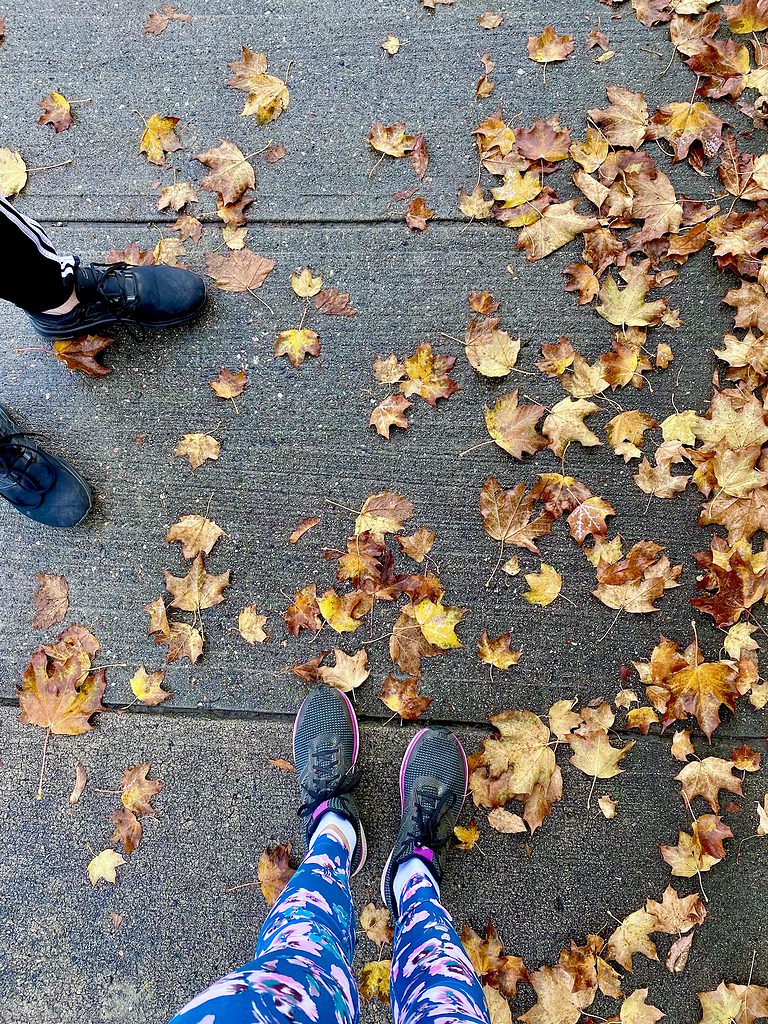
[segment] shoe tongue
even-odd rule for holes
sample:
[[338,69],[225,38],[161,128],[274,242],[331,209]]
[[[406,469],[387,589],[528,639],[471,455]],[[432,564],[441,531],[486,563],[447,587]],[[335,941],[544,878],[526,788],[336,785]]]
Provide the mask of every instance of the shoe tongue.
[[79,301],[99,301],[112,298],[120,298],[126,295],[132,297],[135,292],[132,276],[125,273],[123,266],[115,273],[109,274],[108,267],[94,266],[83,267],[81,264],[76,271],[76,293]]

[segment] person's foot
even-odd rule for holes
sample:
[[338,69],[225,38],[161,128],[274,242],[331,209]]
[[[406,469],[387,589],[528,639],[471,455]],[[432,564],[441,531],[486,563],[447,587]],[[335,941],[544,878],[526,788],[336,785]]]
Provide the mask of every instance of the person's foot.
[[83,520],[91,510],[92,500],[90,489],[80,475],[65,461],[42,450],[31,436],[19,431],[16,423],[0,408],[0,495],[24,516],[41,524],[58,528],[72,528]]
[[424,728],[416,734],[405,753],[400,772],[400,788],[402,815],[399,833],[382,876],[381,893],[394,921],[398,916],[394,882],[399,866],[414,858],[421,860],[439,886],[443,877],[447,848],[463,805],[467,789],[468,771],[466,756],[458,739],[446,730]]
[[59,314],[42,313],[28,314],[36,332],[48,338],[71,338],[117,323],[136,329],[156,329],[183,325],[198,316],[205,306],[207,293],[205,281],[197,274],[183,268],[164,266],[130,266],[124,263],[84,265],[76,259],[75,272],[75,291],[79,302],[70,312]]
[[349,821],[355,831],[356,841],[351,859],[351,873],[356,874],[362,867],[367,857],[367,845],[358,810],[351,794],[360,779],[355,770],[359,747],[359,729],[355,713],[349,700],[343,692],[325,685],[312,688],[297,712],[293,735],[294,762],[302,803],[298,813],[305,823],[305,839],[307,848],[324,814],[332,812]]

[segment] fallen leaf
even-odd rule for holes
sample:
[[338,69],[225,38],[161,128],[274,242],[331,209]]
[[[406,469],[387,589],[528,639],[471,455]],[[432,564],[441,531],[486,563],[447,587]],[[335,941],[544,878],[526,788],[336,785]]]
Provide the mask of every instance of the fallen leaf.
[[176,577],[166,570],[164,573],[167,590],[173,595],[170,605],[183,611],[196,612],[215,606],[224,600],[224,592],[230,584],[230,570],[220,574],[209,574],[205,567],[203,555],[197,553],[187,575],[183,577]]
[[152,114],[145,123],[145,128],[140,141],[139,152],[146,155],[148,162],[160,166],[166,166],[166,155],[182,148],[180,140],[175,130],[175,126],[179,123],[181,118]]
[[258,879],[262,894],[268,907],[272,907],[296,871],[290,866],[289,861],[293,845],[289,842],[268,848],[261,853],[258,864]]
[[140,665],[138,669],[129,682],[132,691],[137,700],[146,705],[152,707],[159,705],[169,697],[173,696],[171,692],[162,688],[165,672],[161,670],[150,673],[146,671],[144,665]]
[[98,361],[99,354],[114,343],[114,339],[93,335],[83,335],[70,339],[59,339],[54,341],[53,348],[55,357],[66,365],[68,369],[81,372],[93,377],[104,376],[112,372],[110,368],[105,366]]
[[380,948],[385,944],[392,942],[394,934],[389,911],[386,907],[377,908],[372,901],[364,907],[360,914],[360,924],[368,939]]
[[294,531],[289,535],[289,542],[293,544],[297,543],[299,539],[316,526],[321,522],[320,517],[307,517],[301,521]]
[[171,21],[192,24],[192,15],[179,12],[177,8],[168,4],[163,4],[159,12],[151,12],[148,16],[143,30],[145,35],[152,35],[157,36],[163,33],[167,28]]
[[209,382],[209,385],[218,397],[224,399],[232,399],[241,395],[248,386],[246,370],[241,370],[233,372],[226,368],[221,368],[218,378]]
[[243,91],[248,94],[242,113],[243,116],[255,114],[260,125],[276,120],[289,107],[289,92],[284,80],[267,73],[268,64],[266,54],[261,52],[257,53],[243,46],[241,60],[229,64],[234,76],[229,81],[230,87]]
[[478,657],[484,663],[504,671],[520,662],[520,652],[511,650],[510,644],[511,640],[509,631],[491,640],[485,630],[478,641]]
[[550,604],[559,596],[562,586],[562,577],[552,566],[542,562],[538,573],[530,573],[525,575],[529,590],[522,595],[528,603],[544,607]]
[[122,844],[127,855],[133,852],[140,846],[143,831],[141,823],[134,813],[124,806],[115,810],[109,818],[115,826],[110,842]]
[[184,515],[174,524],[170,527],[166,535],[166,541],[170,543],[180,542],[182,555],[185,559],[193,559],[199,554],[208,555],[220,538],[226,534],[212,519],[195,514]]
[[0,147],[0,197],[9,198],[21,192],[27,182],[27,167],[19,152],[5,147]]
[[386,707],[404,720],[415,721],[425,713],[431,702],[431,698],[418,694],[418,678],[413,675],[401,680],[389,673],[383,681],[379,697]]
[[147,778],[150,767],[150,763],[143,763],[125,770],[121,780],[121,800],[124,806],[138,816],[153,815],[155,810],[151,803],[152,799],[165,788],[164,784],[158,781]]
[[362,684],[370,676],[370,671],[367,666],[368,658],[366,649],[362,648],[353,655],[348,655],[338,648],[334,648],[335,666],[321,666],[318,670],[318,676],[329,685],[344,692],[350,692]]
[[[371,962],[364,965],[360,971],[359,984],[359,992],[365,1002],[375,999],[388,1006],[390,1001],[390,978],[392,967],[392,959]],[[436,0],[436,2],[443,2],[443,0]]]
[[75,767],[75,782],[69,797],[69,805],[77,804],[82,796],[87,784],[88,778],[87,772],[83,764],[78,761]]
[[219,458],[221,450],[220,442],[210,435],[202,433],[184,434],[182,440],[178,442],[174,453],[175,457],[187,457],[193,470],[197,469],[207,460],[215,461]]
[[68,612],[69,603],[68,594],[68,582],[64,576],[42,573],[36,573],[35,577],[39,582],[33,594],[33,602],[37,610],[32,622],[33,628],[41,630],[47,629],[62,622]]
[[243,196],[246,190],[255,188],[256,180],[252,166],[238,147],[223,139],[219,146],[197,155],[196,159],[209,169],[209,173],[200,184],[201,188],[218,194],[226,205],[237,203]]
[[209,253],[206,257],[207,273],[213,280],[216,287],[225,292],[252,292],[260,289],[276,266],[275,261],[261,256],[246,248],[225,254]]
[[320,340],[318,336],[313,330],[306,328],[290,329],[280,332],[274,344],[275,357],[286,356],[293,366],[297,367],[303,363],[308,355],[316,358],[320,353]]
[[69,101],[60,92],[53,91],[38,103],[43,111],[37,122],[39,124],[52,126],[57,134],[69,128],[74,122]]
[[113,849],[105,849],[91,859],[87,866],[87,871],[92,887],[102,880],[115,884],[116,880],[116,867],[126,863],[125,859]]
[[265,630],[264,627],[268,622],[267,616],[259,614],[256,606],[251,605],[241,609],[238,618],[238,630],[242,638],[248,643],[252,645],[265,642],[271,635],[271,631]]

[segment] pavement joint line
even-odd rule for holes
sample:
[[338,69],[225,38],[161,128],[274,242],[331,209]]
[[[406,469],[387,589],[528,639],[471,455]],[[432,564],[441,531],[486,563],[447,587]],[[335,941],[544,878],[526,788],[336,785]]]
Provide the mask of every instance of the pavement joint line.
[[[334,218],[300,219],[291,218],[279,219],[269,218],[248,220],[244,226],[249,227],[263,226],[302,227],[312,226],[331,227],[356,227],[394,225],[405,223],[400,217],[388,218],[356,218],[346,219]],[[39,218],[38,223],[56,226],[70,226],[103,224],[107,225],[130,226],[150,225],[157,226],[165,224],[171,225],[175,222],[171,219],[143,217],[129,220],[116,218],[75,219],[63,218]],[[468,223],[465,218],[436,216],[430,221],[430,225],[463,225]],[[223,226],[223,222],[212,219],[198,218],[204,226]]]
[[[294,719],[295,711],[273,711],[263,712],[258,710],[229,708],[153,707],[130,706],[107,703],[104,708],[113,713],[131,715],[186,719],[244,721],[286,723]],[[449,719],[430,719],[428,725],[435,727],[462,731],[481,732],[486,736],[491,727],[488,721],[464,721]],[[750,741],[765,741],[765,736],[758,734],[740,734],[734,735],[724,735],[717,738],[724,743],[736,743]],[[358,721],[368,727],[383,727],[393,723],[393,718],[380,718],[372,715],[358,714]],[[623,739],[637,739],[638,731],[615,728],[609,732]],[[644,738],[671,743],[674,733],[650,733]],[[0,708],[19,708],[15,697],[0,696]]]

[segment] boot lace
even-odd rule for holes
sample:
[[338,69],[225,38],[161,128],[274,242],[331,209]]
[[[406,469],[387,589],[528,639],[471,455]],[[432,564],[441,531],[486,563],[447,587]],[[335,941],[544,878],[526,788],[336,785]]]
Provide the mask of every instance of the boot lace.
[[[129,298],[126,287],[124,272],[129,269],[129,265],[123,261],[109,264],[92,264],[93,267],[104,271],[95,286],[97,301],[107,307],[112,318],[123,327],[134,340],[143,340],[145,333],[141,327],[129,322],[130,316]],[[114,282],[116,288],[108,289],[109,282]]]
[[421,794],[420,798],[415,807],[415,812],[407,832],[407,839],[415,845],[426,847],[434,851],[441,849],[447,844],[451,836],[450,830],[440,830],[441,822],[445,813],[450,812],[454,807],[456,800],[455,794],[448,789],[438,798],[436,792],[429,790]]

